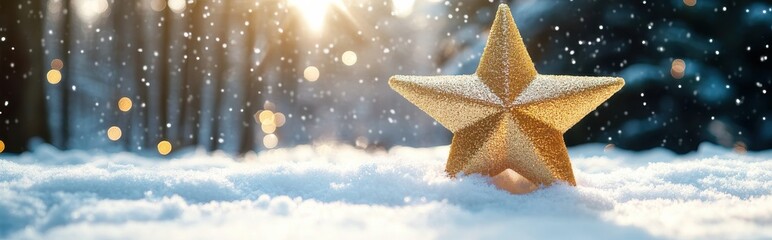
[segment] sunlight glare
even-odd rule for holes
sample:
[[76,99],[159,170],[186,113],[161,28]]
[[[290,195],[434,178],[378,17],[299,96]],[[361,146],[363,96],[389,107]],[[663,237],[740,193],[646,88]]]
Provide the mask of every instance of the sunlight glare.
[[301,17],[305,19],[307,25],[310,26],[310,29],[315,32],[320,32],[323,28],[325,22],[326,14],[329,8],[334,4],[336,4],[337,0],[290,0],[289,5],[300,11]]
[[408,16],[412,13],[415,2],[415,0],[392,0],[392,14],[395,16],[399,17],[403,17],[403,18]]

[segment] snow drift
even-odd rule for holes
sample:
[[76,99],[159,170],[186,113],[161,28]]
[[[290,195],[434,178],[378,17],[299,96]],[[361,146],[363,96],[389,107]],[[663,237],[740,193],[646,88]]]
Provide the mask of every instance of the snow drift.
[[711,145],[703,145],[697,153],[681,156],[662,150],[635,153],[618,150],[603,151],[603,145],[576,146],[570,150],[578,187],[556,185],[525,195],[511,195],[492,186],[487,177],[472,175],[449,180],[442,171],[449,147],[421,148],[396,147],[386,152],[368,152],[341,145],[301,146],[264,152],[234,160],[224,156],[193,151],[178,154],[170,161],[128,153],[106,153],[79,151],[60,151],[44,145],[22,155],[0,155],[0,238],[29,239],[153,239],[312,238],[364,237],[382,239],[399,238],[462,238],[485,239],[497,237],[535,238],[707,238],[772,238],[772,151],[739,155]]

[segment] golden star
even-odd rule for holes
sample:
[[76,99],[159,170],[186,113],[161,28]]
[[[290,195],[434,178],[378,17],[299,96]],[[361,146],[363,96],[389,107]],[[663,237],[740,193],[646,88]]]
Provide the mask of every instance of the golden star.
[[575,185],[572,168],[562,134],[620,89],[624,84],[624,79],[613,77],[581,77],[538,74],[523,42],[508,6],[500,4],[476,73],[472,75],[446,76],[394,76],[388,81],[391,87],[432,117],[454,134],[445,171],[453,176],[460,172],[467,174],[477,173],[494,176],[507,169],[512,169],[533,183],[549,185],[558,180]]

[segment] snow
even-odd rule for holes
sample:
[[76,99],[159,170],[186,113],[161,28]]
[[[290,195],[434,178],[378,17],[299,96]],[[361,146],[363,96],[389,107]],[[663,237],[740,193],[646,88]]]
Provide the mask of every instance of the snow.
[[60,151],[46,145],[37,146],[34,151],[18,155],[0,155],[0,238],[23,239],[144,239],[323,238],[427,239],[448,238],[456,239],[525,238],[615,238],[619,239],[680,238],[772,238],[772,151],[739,154],[711,145],[703,144],[697,153],[681,156],[659,149],[636,153],[619,150],[604,151],[604,146],[596,144],[570,148],[578,186],[554,185],[526,195],[511,195],[490,185],[489,178],[475,175],[449,179],[442,172],[449,147],[419,148],[395,147],[388,151],[368,152],[344,145],[322,144],[267,151],[234,159],[221,154],[190,150],[179,151],[171,160],[131,153],[102,153],[95,151]]

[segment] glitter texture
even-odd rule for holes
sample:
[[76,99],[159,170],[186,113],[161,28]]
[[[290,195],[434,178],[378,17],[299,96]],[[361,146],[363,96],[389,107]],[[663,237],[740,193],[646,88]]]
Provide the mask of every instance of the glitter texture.
[[575,186],[575,180],[562,134],[620,89],[624,84],[624,79],[613,77],[590,77],[539,75],[526,49],[507,4],[500,4],[489,37],[476,73],[472,75],[452,76],[393,76],[389,82],[391,87],[454,133],[446,170],[452,177],[461,172],[468,174],[478,173],[494,177],[507,169],[512,169],[533,183],[549,185],[556,181],[564,181]]

